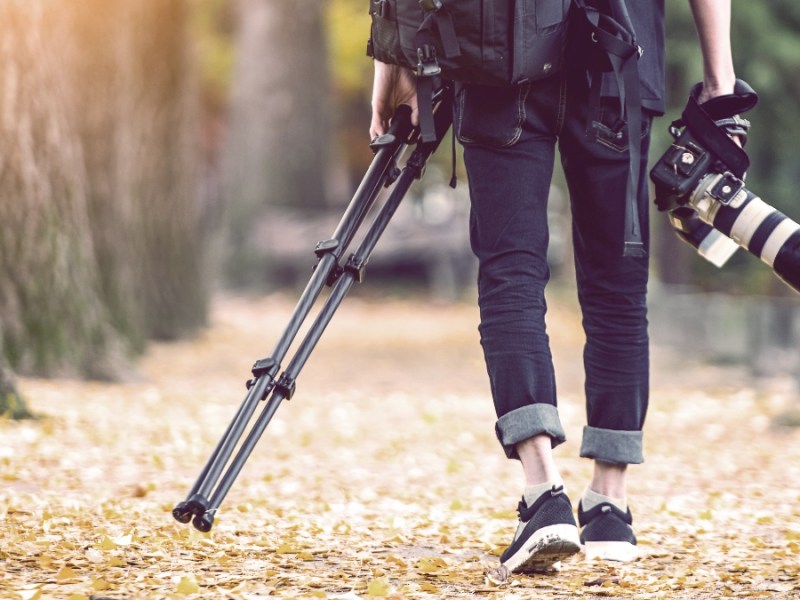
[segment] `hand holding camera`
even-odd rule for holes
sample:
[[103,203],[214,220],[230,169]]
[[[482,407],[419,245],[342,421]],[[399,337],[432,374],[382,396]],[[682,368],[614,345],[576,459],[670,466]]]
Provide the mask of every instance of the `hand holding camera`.
[[699,87],[695,85],[680,119],[673,122],[670,128],[674,141],[649,173],[655,185],[655,201],[659,210],[666,212],[679,237],[697,250],[699,254],[718,267],[723,266],[738,247],[744,248],[770,266],[777,275],[796,291],[800,291],[800,225],[765,202],[744,186],[744,178],[749,162],[747,154],[730,136],[737,136],[744,146],[750,123],[738,115],[753,108],[757,102],[757,95],[747,83],[738,79],[733,94],[718,97],[701,104],[697,100]]

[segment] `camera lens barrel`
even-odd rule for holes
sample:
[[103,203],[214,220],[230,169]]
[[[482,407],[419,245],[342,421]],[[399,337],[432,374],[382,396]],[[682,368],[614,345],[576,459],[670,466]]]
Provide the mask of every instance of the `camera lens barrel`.
[[741,181],[729,174],[714,174],[706,175],[691,195],[690,204],[703,220],[771,267],[775,273],[794,289],[800,292],[800,225],[765,202],[745,187]]

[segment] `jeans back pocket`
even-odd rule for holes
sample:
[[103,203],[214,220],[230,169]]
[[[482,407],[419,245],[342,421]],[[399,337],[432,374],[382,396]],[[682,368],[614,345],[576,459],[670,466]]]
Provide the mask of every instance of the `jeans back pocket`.
[[457,139],[464,145],[476,144],[497,147],[511,146],[519,140],[525,118],[525,101],[529,88],[527,84],[516,86],[489,86],[472,84],[461,86],[456,98],[455,128]]

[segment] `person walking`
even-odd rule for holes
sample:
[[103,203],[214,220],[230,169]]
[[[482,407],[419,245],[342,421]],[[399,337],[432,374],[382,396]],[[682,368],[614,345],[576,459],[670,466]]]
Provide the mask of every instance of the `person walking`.
[[[572,36],[568,37],[565,66],[548,78],[509,87],[458,85],[455,100],[454,132],[463,147],[471,202],[470,241],[478,262],[479,331],[497,418],[494,431],[507,457],[520,461],[524,483],[517,530],[500,560],[511,572],[547,571],[583,547],[588,556],[627,561],[636,557],[636,540],[627,495],[628,466],[643,463],[643,431],[649,396],[649,346],[646,293],[648,277],[648,213],[647,160],[652,120],[664,112],[664,0],[627,1],[627,8],[641,53],[638,62],[642,116],[641,134],[629,140],[620,95],[612,79],[603,80],[599,101],[591,94],[592,84],[586,70],[586,52]],[[593,475],[579,498],[576,519],[552,450],[566,440],[558,411],[554,370],[545,323],[545,288],[549,278],[547,203],[557,148],[560,156],[570,198],[577,291],[586,339],[584,350],[586,417],[579,455],[594,461]],[[731,0],[690,0],[703,58],[703,86],[699,102],[733,92],[735,81],[730,39]],[[410,104],[414,120],[417,116],[414,73],[405,68],[375,61],[370,136],[384,134],[398,104]],[[644,256],[623,256],[626,191],[632,154],[640,158],[637,202]],[[598,10],[609,11],[606,0],[596,0]]]

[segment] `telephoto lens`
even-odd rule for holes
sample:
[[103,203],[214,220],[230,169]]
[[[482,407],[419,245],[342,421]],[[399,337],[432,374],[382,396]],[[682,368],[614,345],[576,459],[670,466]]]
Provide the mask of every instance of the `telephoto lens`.
[[698,254],[715,266],[721,268],[739,248],[738,244],[702,220],[695,211],[687,206],[682,206],[668,212],[668,216],[670,223],[680,239],[696,249]]
[[800,292],[800,225],[764,201],[745,187],[742,181],[729,173],[712,173],[703,178],[691,196],[689,204],[701,219],[770,266],[777,275],[796,291]]

